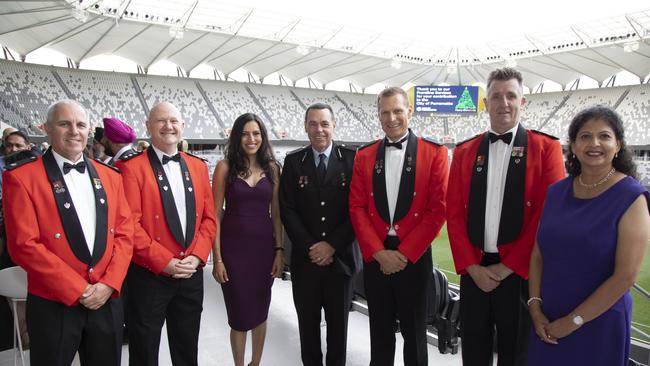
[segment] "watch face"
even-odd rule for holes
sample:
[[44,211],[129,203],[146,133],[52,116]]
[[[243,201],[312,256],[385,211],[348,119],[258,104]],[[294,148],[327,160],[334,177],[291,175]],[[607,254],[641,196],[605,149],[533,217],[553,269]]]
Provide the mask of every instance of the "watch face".
[[573,320],[574,324],[581,326],[584,322],[583,318],[581,316],[577,315],[575,315],[572,320]]

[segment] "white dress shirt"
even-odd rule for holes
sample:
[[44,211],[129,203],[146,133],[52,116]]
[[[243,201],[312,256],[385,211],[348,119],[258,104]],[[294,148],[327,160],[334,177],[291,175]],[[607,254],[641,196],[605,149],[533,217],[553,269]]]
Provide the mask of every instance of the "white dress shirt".
[[[386,147],[385,152],[385,178],[387,198],[388,205],[391,224],[388,235],[396,236],[397,234],[393,227],[393,219],[397,202],[405,154],[406,149],[408,142],[407,138],[402,144],[402,149],[398,149],[394,147]],[[395,141],[388,139],[391,143],[399,141],[408,135],[408,132]]]
[[[185,197],[185,191],[180,163],[170,159],[167,164],[162,164],[162,159],[163,155],[167,155],[152,145],[151,145],[162,165],[173,195],[178,216],[182,227],[183,237],[185,237],[187,223]],[[179,152],[177,151],[172,154],[167,156],[172,156]]]
[[[506,179],[510,157],[516,134],[518,127],[518,123],[512,128],[504,133],[512,132],[512,139],[508,145],[502,140],[498,140],[489,145],[486,203],[485,220],[484,245],[484,251],[490,253],[498,253],[497,244]],[[496,133],[491,128],[488,132]]]
[[319,154],[325,154],[325,163],[326,169],[328,166],[329,158],[332,150],[333,144],[329,143],[331,144],[324,150],[325,151],[319,152],[312,147],[313,154],[314,156],[314,161],[317,168],[320,160]]
[[61,171],[81,226],[90,254],[92,255],[94,247],[94,243],[96,232],[96,217],[95,194],[87,166],[84,173],[80,173],[75,169],[71,169],[67,174],[63,174],[63,167],[64,163],[75,164],[84,160],[82,156],[76,163],[65,158],[52,149],[52,152],[58,167]]

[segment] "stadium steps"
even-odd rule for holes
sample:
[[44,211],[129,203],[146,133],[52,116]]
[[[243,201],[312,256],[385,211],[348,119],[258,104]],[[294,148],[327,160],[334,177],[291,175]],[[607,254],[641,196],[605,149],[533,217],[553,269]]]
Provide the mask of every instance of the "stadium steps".
[[354,110],[352,110],[346,101],[341,98],[337,93],[334,93],[334,97],[340,102],[341,102],[346,109],[351,113],[353,117],[357,119],[363,127],[365,127],[370,136],[372,136],[372,131],[368,126],[359,116]]
[[149,108],[148,106],[145,98],[135,76],[131,76],[130,78],[139,100],[143,108],[145,116],[149,116]]
[[[71,99],[75,100],[77,99],[66,86],[63,80],[60,76],[56,70],[50,70],[53,75],[55,79],[59,84],[62,89],[68,98]],[[86,106],[88,108],[92,106]]]
[[618,107],[625,99],[630,92],[630,90],[628,87],[622,94],[616,102],[614,103],[613,108],[615,111]]
[[572,93],[568,93],[563,99],[553,110],[546,118],[536,129],[542,131],[543,129],[557,112],[559,110],[565,105],[568,100],[572,95]]
[[268,129],[270,132],[274,134],[277,139],[281,139],[281,138],[276,131],[278,129],[278,125],[276,123],[271,117],[264,107],[255,94],[250,88],[249,86],[245,86],[246,91],[248,92],[253,100],[260,109],[264,115],[264,116],[268,122],[269,121],[271,126],[275,127],[273,128]]
[[[29,117],[25,116],[25,114],[21,112],[22,111],[13,104],[15,103],[12,103],[0,97],[0,102],[4,108],[12,112],[19,117],[22,121],[26,122],[31,120]],[[30,131],[24,131],[22,124],[17,121],[16,122],[16,123],[11,125],[13,125],[23,132],[32,132]],[[33,135],[32,133],[28,133],[29,136]],[[5,121],[6,123],[11,122],[9,121]]]
[[210,101],[205,91],[199,82],[200,81],[196,81],[195,84],[199,92],[205,101],[208,107],[216,119],[222,131],[225,130],[225,126],[222,119],[220,117],[218,113],[211,102]]

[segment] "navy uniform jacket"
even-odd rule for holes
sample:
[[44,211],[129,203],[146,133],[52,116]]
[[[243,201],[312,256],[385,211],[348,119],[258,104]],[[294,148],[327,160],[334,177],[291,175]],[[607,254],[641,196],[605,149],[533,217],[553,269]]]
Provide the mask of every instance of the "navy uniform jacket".
[[305,266],[313,266],[308,255],[310,246],[320,241],[326,241],[335,248],[334,261],[331,265],[336,272],[351,276],[360,270],[361,261],[359,249],[354,240],[354,233],[349,215],[348,198],[355,153],[353,149],[333,144],[324,181],[319,180],[311,145],[288,154],[285,160],[280,186],[281,217],[288,235],[292,243],[291,266],[293,270],[299,270]]

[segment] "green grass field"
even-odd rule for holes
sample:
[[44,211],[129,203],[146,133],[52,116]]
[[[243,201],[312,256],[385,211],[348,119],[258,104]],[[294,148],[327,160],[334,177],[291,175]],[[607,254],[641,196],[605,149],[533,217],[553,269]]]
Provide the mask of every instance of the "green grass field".
[[[433,243],[432,250],[433,264],[446,274],[450,283],[459,284],[459,276],[456,274],[450,249],[446,225],[442,230],[438,238]],[[647,334],[650,334],[650,300],[645,298],[633,289],[632,293],[634,301],[633,308],[633,324]],[[646,253],[640,273],[637,279],[637,283],[647,291],[650,291],[650,255]]]

